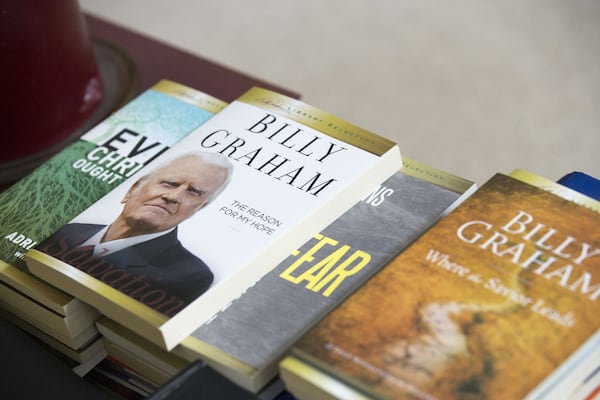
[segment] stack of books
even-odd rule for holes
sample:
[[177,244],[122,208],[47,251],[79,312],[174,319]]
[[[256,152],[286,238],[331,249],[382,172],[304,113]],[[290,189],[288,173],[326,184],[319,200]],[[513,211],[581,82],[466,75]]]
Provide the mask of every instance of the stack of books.
[[90,385],[101,386],[112,398],[172,400],[227,393],[241,399],[408,399],[590,399],[599,392],[600,318],[598,311],[600,256],[600,200],[593,198],[599,182],[580,173],[570,174],[557,183],[523,169],[496,175],[479,188],[472,181],[423,164],[400,153],[398,144],[272,88],[253,87],[227,102],[179,82],[164,80],[156,83],[0,195],[0,221],[4,231],[0,245],[0,308],[3,316],[28,333]]
[[487,399],[591,399],[599,394],[600,315],[597,306],[600,290],[597,271],[600,264],[600,202],[527,171],[516,170],[509,175],[497,174],[453,211],[428,230],[414,243],[389,261],[387,265],[295,343],[289,354],[280,365],[282,378],[290,391],[302,399],[352,398]]
[[[2,223],[9,232],[5,237],[5,309],[14,319],[54,347],[58,341],[71,349],[63,354],[77,353],[78,371],[82,376],[108,354],[115,360],[135,353],[109,333],[111,321],[133,332],[164,352],[171,351],[197,329],[211,320],[297,248],[365,196],[370,195],[374,183],[382,182],[399,171],[403,163],[397,144],[285,95],[255,87],[230,104],[171,81],[161,81],[2,194]],[[193,340],[187,355],[168,354],[169,361],[161,365],[149,365],[157,370],[149,379],[160,385],[204,352],[195,349],[204,340]],[[348,274],[341,268],[326,280],[339,287],[338,280]],[[63,329],[41,317],[54,312]],[[96,351],[83,363],[81,357],[94,342]]]
[[[167,80],[158,83],[89,131],[80,138],[1,194],[0,217],[4,233],[0,248],[0,302],[9,319],[79,363],[92,365],[103,356],[102,346],[98,345],[99,334],[94,324],[99,315],[95,308],[31,275],[24,262],[24,254],[83,210],[119,185],[130,176],[147,167],[162,153],[225,106],[224,102],[203,93]],[[80,373],[84,373],[89,369],[82,365]]]
[[596,375],[600,320],[594,304],[600,294],[594,272],[600,251],[598,200],[522,169],[495,176],[478,190],[474,183],[401,155],[397,144],[286,95],[255,86],[230,103],[166,79],[150,88],[0,195],[4,234],[0,298],[4,315],[66,361],[76,373],[124,398],[151,398],[193,369],[217,374],[242,393],[271,399],[285,390],[300,398],[539,398],[591,390]]

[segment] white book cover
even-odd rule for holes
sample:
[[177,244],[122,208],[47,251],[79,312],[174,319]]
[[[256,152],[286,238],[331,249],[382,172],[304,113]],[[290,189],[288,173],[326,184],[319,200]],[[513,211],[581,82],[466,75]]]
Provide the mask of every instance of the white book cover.
[[[293,250],[348,209],[376,185],[395,173],[402,166],[400,152],[395,143],[294,99],[259,88],[253,88],[158,158],[155,171],[134,175],[26,255],[28,267],[34,274],[97,308],[100,312],[169,350],[284,259]],[[95,243],[95,255],[84,255],[83,248]],[[158,240],[170,241],[164,250]]]

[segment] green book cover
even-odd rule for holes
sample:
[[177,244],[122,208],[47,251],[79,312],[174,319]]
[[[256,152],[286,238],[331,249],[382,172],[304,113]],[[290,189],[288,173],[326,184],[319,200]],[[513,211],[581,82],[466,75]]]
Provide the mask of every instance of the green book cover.
[[225,106],[224,102],[203,93],[171,81],[162,80],[86,133],[77,141],[67,147],[0,195],[0,225],[1,229],[0,252],[0,280],[40,302],[48,302],[47,293],[39,292],[39,282],[34,282],[21,272],[26,272],[23,254],[126,179],[152,162],[173,144],[181,139]]

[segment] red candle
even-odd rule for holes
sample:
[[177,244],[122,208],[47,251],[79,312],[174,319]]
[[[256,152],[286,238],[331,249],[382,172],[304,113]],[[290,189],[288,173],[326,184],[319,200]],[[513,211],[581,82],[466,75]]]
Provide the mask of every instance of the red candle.
[[1,112],[0,133],[0,165],[8,163],[12,164],[39,156],[69,140],[75,129],[86,120],[102,98],[102,83],[87,28],[77,0],[17,0],[0,2],[0,108]]

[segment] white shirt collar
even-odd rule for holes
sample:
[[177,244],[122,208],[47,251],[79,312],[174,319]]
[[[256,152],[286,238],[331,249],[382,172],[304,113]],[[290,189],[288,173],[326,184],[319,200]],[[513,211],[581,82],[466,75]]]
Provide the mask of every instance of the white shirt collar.
[[118,239],[101,243],[100,241],[107,231],[110,226],[106,226],[98,232],[81,244],[80,246],[95,245],[93,255],[96,256],[102,256],[113,253],[122,249],[128,247],[147,241],[166,234],[172,231],[175,227],[168,230],[156,233],[146,234],[120,239]]

